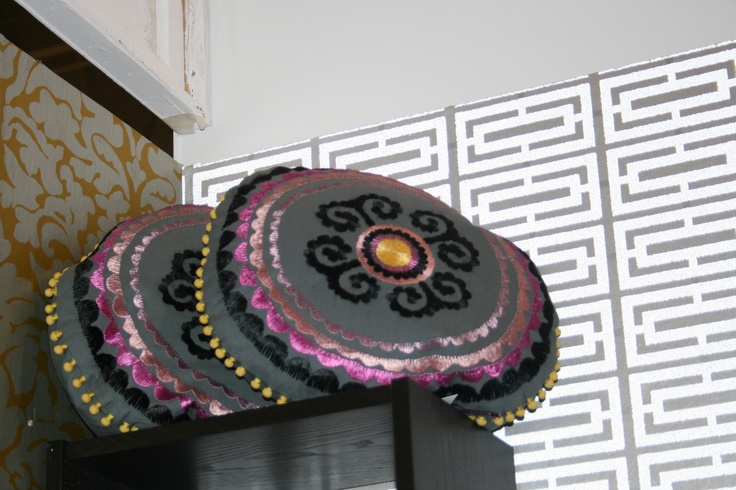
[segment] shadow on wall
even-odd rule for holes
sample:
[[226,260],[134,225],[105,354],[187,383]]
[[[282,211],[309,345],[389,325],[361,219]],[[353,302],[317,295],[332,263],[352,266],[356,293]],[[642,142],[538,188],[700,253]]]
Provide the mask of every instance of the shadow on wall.
[[120,221],[179,202],[180,174],[176,162],[143,137],[0,36],[0,162],[0,389],[0,488],[45,488],[45,441],[55,439],[77,440],[89,435],[49,367],[49,351],[44,309],[47,300],[44,295],[48,280],[54,272],[72,264],[93,248],[107,231]]

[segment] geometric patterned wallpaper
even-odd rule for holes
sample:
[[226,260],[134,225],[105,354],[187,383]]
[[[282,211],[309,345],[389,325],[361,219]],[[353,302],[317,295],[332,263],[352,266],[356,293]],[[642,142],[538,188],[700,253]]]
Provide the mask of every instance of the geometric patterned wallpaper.
[[498,434],[515,448],[518,488],[616,488],[689,489],[736,488],[736,41],[623,68],[592,74],[568,81],[332,135],[224,161],[194,165],[183,170],[184,202],[214,205],[221,193],[255,170],[276,165],[352,169],[384,175],[421,188],[452,205],[472,221],[510,239],[529,252],[542,271],[560,315],[562,335],[560,380],[540,410]]
[[123,219],[154,211],[180,201],[180,173],[174,160],[105,109],[81,93],[0,35],[0,489],[42,490],[45,486],[46,441],[57,439],[78,440],[90,434],[74,410],[56,375],[50,371],[48,328],[44,308],[47,302],[44,292],[53,273],[78,262],[81,256],[90,252],[108,230]]

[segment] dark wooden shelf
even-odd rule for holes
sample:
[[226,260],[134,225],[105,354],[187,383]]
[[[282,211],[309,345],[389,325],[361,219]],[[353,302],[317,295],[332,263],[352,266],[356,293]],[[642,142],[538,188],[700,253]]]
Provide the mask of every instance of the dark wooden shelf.
[[181,489],[342,489],[394,481],[398,490],[419,489],[515,489],[513,449],[486,430],[474,426],[469,419],[414,382],[402,378],[389,386],[369,389],[140,431],[73,442],[53,441],[48,444],[47,489],[52,490],[83,489],[136,490],[172,488]]

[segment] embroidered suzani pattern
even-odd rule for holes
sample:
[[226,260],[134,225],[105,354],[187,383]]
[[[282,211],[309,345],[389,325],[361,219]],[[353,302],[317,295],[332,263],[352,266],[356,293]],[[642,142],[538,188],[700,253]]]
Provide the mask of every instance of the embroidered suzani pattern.
[[[472,296],[460,274],[471,271],[479,265],[478,252],[470,241],[460,236],[452,221],[441,214],[424,210],[416,210],[408,214],[413,230],[391,223],[406,214],[400,203],[387,197],[371,193],[351,200],[335,201],[320,206],[316,214],[323,226],[338,234],[323,234],[307,242],[304,254],[309,265],[326,277],[328,287],[341,298],[354,302],[369,303],[383,296],[386,306],[403,317],[429,317],[442,309],[459,310],[467,307]],[[355,243],[350,243],[349,236],[363,229]]]
[[345,170],[281,169],[255,174],[227,193],[212,215],[211,231],[202,239],[208,254],[202,261],[203,322],[216,354],[244,383],[257,391],[267,384],[269,400],[278,392],[291,400],[386,384],[405,376],[433,391],[457,395],[457,403],[466,413],[502,419],[532,408],[543,384],[546,388],[556,371],[556,317],[544,285],[528,257],[509,241],[475,226],[456,211],[421,190],[375,175]]

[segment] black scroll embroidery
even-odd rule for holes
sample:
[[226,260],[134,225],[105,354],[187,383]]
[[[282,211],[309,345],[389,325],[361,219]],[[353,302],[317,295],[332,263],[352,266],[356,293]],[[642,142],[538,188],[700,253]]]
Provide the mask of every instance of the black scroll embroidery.
[[[432,211],[416,210],[408,214],[413,228],[409,231],[419,235],[432,250],[425,250],[407,233],[403,233],[396,227],[376,230],[366,234],[364,242],[357,244],[357,250],[339,234],[350,233],[352,237],[356,231],[379,225],[390,224],[402,215],[404,211],[401,204],[387,197],[371,193],[350,200],[330,202],[319,206],[316,215],[323,226],[338,234],[322,234],[308,241],[304,254],[308,265],[325,277],[329,288],[338,296],[354,303],[369,303],[383,294],[391,310],[405,317],[417,317],[430,316],[443,309],[458,310],[468,307],[472,295],[461,276],[479,266],[479,252],[469,240],[461,235],[450,218]],[[382,233],[391,233],[402,238],[416,250],[418,264],[405,271],[391,271],[377,263],[370,253],[371,241]],[[445,271],[436,270],[426,279],[413,284],[408,284],[412,279],[418,277],[425,268],[430,254],[436,258],[436,262],[445,266]],[[370,267],[383,274],[390,286],[365,271],[358,258],[358,253],[362,253]],[[407,284],[394,284],[406,280]]]

